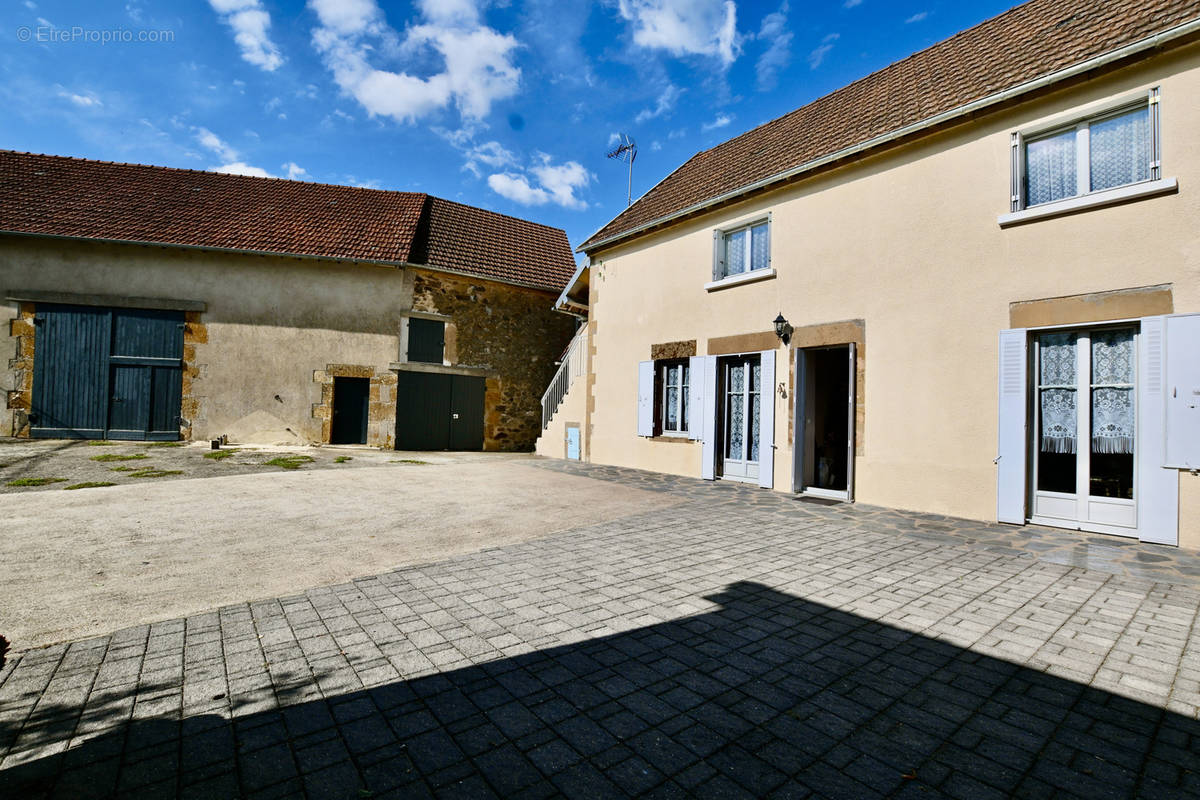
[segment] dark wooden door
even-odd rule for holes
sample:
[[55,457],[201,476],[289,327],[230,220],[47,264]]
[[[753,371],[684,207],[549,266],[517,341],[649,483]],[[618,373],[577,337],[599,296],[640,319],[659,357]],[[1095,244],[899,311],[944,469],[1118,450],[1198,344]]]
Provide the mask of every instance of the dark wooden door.
[[454,375],[452,385],[452,397],[449,450],[475,451],[482,449],[484,428],[485,379],[480,377]]
[[335,377],[330,441],[334,444],[365,444],[367,440],[367,429],[369,404],[370,382],[368,378],[347,378]]
[[402,371],[398,374],[396,448],[402,450],[434,451],[439,450],[481,450],[483,445],[484,401],[485,382],[483,378],[447,374]]
[[179,438],[182,370],[183,316],[181,312],[46,305],[38,304],[36,322],[35,372],[31,432],[34,437],[105,438],[140,440],[173,440]]

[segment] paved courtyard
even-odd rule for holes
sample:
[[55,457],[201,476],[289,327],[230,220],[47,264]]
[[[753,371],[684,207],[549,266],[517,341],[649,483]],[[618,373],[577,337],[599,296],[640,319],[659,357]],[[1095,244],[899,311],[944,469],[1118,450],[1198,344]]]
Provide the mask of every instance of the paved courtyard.
[[260,602],[244,603],[21,654],[0,676],[0,795],[22,797],[488,797],[876,797],[1194,797],[1200,795],[1200,585],[1192,556],[1174,551],[867,508],[810,504],[755,489],[556,462],[533,462],[528,466],[659,493],[660,506],[545,536]]

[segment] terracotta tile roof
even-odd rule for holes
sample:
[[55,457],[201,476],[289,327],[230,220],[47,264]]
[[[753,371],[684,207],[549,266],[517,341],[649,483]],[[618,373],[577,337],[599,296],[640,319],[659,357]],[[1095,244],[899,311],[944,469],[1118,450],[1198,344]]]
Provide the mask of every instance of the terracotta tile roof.
[[1200,16],[1200,0],[1032,0],[870,75],[779,118],[706,151],[697,154],[585,241],[580,248],[590,250],[598,243],[834,153],[1112,51]]
[[575,266],[565,231],[431,196],[428,208],[428,238],[423,247],[414,252],[412,261],[432,267],[493,276],[511,282],[555,287],[559,292],[574,273]]
[[422,193],[390,191],[23,153],[0,150],[0,231],[233,250],[400,264],[429,256],[428,266],[560,291],[576,267],[564,231],[437,199]]

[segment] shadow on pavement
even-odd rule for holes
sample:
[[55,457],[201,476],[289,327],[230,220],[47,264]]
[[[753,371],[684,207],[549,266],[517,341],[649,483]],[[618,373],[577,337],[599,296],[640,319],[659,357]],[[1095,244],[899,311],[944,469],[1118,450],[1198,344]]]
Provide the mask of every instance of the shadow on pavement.
[[[125,722],[69,750],[0,772],[0,796],[104,797],[119,793],[140,797],[531,797],[684,796],[957,797],[1193,797],[1200,793],[1200,723],[1174,713],[881,624],[752,583],[737,583],[711,598],[718,610],[605,637],[325,699],[298,700],[281,711]],[[31,736],[44,742],[71,735],[62,719],[78,717],[79,708],[37,709],[43,724]],[[13,742],[18,730],[0,722],[0,746]]]

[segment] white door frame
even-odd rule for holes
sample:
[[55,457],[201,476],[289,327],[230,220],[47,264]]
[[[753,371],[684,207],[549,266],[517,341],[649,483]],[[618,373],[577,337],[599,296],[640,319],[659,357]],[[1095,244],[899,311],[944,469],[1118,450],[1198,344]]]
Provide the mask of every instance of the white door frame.
[[[857,343],[849,342],[826,346],[795,349],[793,363],[795,379],[793,388],[792,419],[793,443],[793,471],[792,492],[798,494],[837,499],[853,502],[855,474],[857,393]],[[806,421],[807,415],[806,351],[839,349],[844,347],[848,350],[847,446],[846,490],[842,491],[812,487],[804,485]]]

